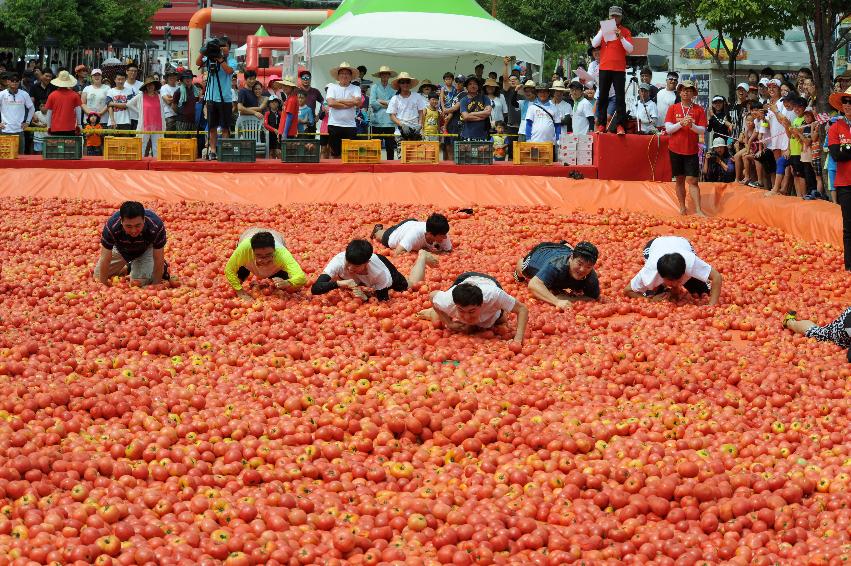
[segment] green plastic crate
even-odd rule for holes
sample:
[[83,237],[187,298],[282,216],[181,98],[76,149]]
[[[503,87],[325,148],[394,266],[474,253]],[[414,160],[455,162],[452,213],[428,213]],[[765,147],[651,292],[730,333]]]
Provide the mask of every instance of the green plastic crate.
[[458,140],[453,143],[454,163],[461,165],[489,165],[493,164],[493,142],[476,140]]
[[46,136],[43,141],[43,159],[50,160],[78,160],[82,159],[84,143],[84,138],[81,136]]
[[308,138],[290,138],[281,140],[281,161],[287,163],[316,163],[320,161],[320,142],[312,137]]
[[256,160],[256,140],[229,138],[218,140],[217,147],[217,159],[222,162],[239,162],[254,163]]

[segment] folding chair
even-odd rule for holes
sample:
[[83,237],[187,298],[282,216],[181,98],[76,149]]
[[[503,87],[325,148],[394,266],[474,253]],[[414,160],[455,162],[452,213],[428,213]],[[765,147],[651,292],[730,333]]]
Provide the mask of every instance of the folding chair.
[[237,120],[235,131],[236,138],[241,139],[248,139],[255,140],[257,152],[264,153],[265,158],[269,159],[269,154],[268,133],[260,119],[252,116],[239,116]]

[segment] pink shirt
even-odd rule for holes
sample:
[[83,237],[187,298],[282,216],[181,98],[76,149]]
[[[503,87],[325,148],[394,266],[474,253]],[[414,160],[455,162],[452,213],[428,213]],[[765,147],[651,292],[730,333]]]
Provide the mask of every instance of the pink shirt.
[[157,94],[150,96],[143,94],[143,108],[144,122],[143,126],[145,131],[158,131],[162,129],[162,121],[160,103],[160,96]]

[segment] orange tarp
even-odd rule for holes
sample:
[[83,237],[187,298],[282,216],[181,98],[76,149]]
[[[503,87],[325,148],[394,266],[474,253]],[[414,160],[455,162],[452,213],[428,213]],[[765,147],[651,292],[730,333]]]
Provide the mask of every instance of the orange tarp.
[[[575,180],[563,178],[437,173],[268,174],[167,171],[119,171],[108,169],[68,170],[42,169],[0,169],[0,197],[28,196],[100,199],[113,202],[129,199],[144,201],[205,201],[270,206],[309,202],[362,203],[366,202],[423,204],[446,208],[491,205],[546,205],[562,211],[581,209],[615,208],[661,215],[676,215],[677,207],[673,184],[636,181]],[[800,239],[841,245],[841,215],[837,206],[822,201],[804,202],[799,199],[778,196],[765,198],[765,191],[734,185],[707,183],[701,185],[703,209],[710,215],[743,220],[778,228]]]

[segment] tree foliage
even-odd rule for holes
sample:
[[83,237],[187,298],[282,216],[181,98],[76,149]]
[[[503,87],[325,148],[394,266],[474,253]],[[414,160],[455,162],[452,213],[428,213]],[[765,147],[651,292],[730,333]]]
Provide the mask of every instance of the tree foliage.
[[851,40],[851,27],[841,28],[843,20],[851,15],[851,0],[792,0],[794,13],[800,18],[808,45],[812,70],[819,93],[819,108],[822,112],[828,109],[827,96],[832,91],[833,67],[833,58],[836,52]]
[[152,16],[162,5],[162,0],[4,0],[0,5],[0,18],[7,33],[20,39],[22,44],[28,47],[34,47],[44,44],[50,37],[65,48],[74,48],[117,40],[132,42],[144,40],[149,36]]

